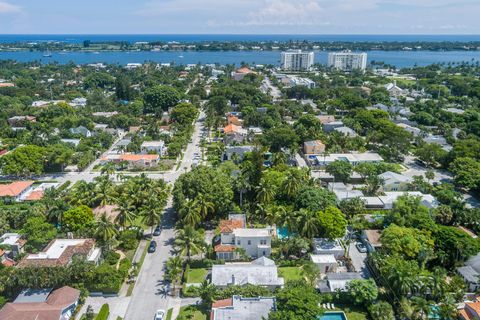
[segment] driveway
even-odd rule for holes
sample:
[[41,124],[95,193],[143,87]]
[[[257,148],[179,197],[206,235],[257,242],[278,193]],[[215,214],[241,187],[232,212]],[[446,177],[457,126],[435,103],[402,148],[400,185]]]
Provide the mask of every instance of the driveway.
[[356,272],[360,272],[364,278],[369,278],[370,274],[366,265],[366,263],[367,253],[363,253],[359,252],[355,245],[356,242],[353,242],[349,244],[349,255]]

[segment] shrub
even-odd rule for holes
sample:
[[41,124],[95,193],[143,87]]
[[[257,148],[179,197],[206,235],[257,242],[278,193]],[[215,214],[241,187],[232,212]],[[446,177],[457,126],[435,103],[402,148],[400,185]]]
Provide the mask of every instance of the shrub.
[[109,251],[105,256],[104,260],[106,261],[104,262],[110,265],[116,265],[121,255],[113,251]]
[[103,304],[95,320],[107,320],[109,315],[109,305],[107,304]]
[[1,296],[0,297],[0,308],[4,306],[5,305],[7,301],[5,297]]
[[138,245],[139,241],[139,232],[136,230],[126,230],[120,234],[118,238],[119,239],[121,248],[125,249],[126,250],[131,250],[135,249]]
[[225,264],[225,261],[223,260],[203,259],[201,260],[193,260],[189,262],[189,264],[190,268],[194,269],[201,268],[211,268],[213,264]]
[[198,297],[200,296],[198,287],[192,286],[187,287],[185,284],[182,289],[182,297],[185,298],[189,298]]

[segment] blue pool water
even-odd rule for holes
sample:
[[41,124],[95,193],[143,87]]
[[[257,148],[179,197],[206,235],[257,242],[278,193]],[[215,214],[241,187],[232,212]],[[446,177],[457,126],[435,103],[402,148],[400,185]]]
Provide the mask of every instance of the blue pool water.
[[347,319],[346,315],[342,312],[327,312],[323,314],[325,315],[320,316],[318,320],[347,320]]
[[279,228],[281,227],[277,227],[277,235],[278,239],[282,240],[287,238],[291,235],[286,227]]

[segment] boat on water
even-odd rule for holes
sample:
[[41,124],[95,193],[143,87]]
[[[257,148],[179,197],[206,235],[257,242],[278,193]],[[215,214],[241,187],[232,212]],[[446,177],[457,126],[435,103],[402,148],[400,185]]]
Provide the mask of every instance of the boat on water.
[[48,58],[52,57],[52,53],[49,51],[45,52],[43,55],[43,57],[47,57]]
[[185,57],[182,55],[180,55],[179,58],[183,59]]

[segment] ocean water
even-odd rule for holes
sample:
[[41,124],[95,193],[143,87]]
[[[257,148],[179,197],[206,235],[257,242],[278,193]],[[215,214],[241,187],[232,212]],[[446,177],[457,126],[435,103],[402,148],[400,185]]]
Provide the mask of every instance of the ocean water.
[[[142,63],[147,62],[183,64],[209,63],[230,64],[239,65],[243,63],[256,64],[267,64],[278,65],[280,61],[280,51],[166,51],[154,52],[146,51],[124,52],[100,52],[96,54],[88,52],[52,52],[52,58],[43,57],[43,52],[32,52],[28,51],[12,52],[1,51],[0,60],[13,60],[24,62],[39,61],[43,63],[56,63],[65,64],[71,62],[77,64],[100,63],[110,63],[122,65],[129,63]],[[474,61],[480,61],[480,51],[449,51],[441,52],[419,51],[368,51],[368,61],[381,61],[399,67],[410,67],[415,65],[424,66],[432,63]],[[328,53],[323,51],[317,52],[315,54],[315,62],[326,64]]]
[[[15,52],[0,51],[0,60],[9,59],[24,62],[39,61],[43,63],[58,63],[63,64],[71,62],[78,64],[82,64],[102,62],[124,65],[128,63],[142,63],[149,61],[160,63],[189,64],[206,63],[232,64],[239,65],[244,62],[251,64],[279,64],[280,51],[228,51],[224,52],[206,51],[187,51],[183,52],[175,51],[145,52],[100,52],[96,54],[88,52],[53,52],[51,58],[45,58],[41,52],[31,52],[27,51]],[[0,43],[6,43],[19,42],[23,43],[36,42],[50,42],[80,43],[87,39],[93,42],[112,41],[127,41],[132,43],[142,41],[150,42],[155,41],[170,42],[168,41],[189,42],[220,41],[286,41],[292,40],[323,41],[345,41],[349,42],[370,41],[400,42],[407,41],[480,41],[480,35],[0,35]],[[475,61],[480,59],[480,51],[450,51],[442,52],[420,51],[368,51],[368,61],[380,61],[400,67],[408,67],[416,65],[425,66],[433,63]],[[327,51],[316,52],[315,61],[324,65],[327,61]]]

